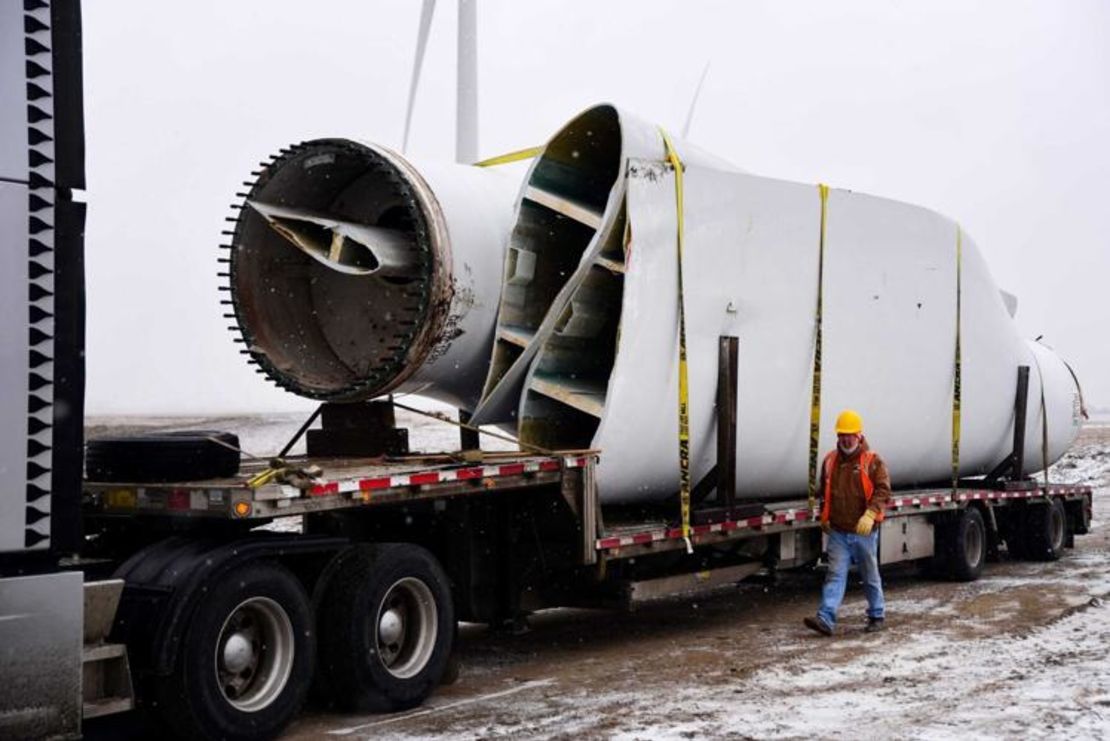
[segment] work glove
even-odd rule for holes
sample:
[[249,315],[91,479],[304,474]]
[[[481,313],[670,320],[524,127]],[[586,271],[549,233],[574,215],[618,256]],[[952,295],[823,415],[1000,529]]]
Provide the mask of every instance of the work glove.
[[856,526],[856,534],[863,536],[867,536],[871,534],[874,525],[876,514],[869,509],[859,519]]

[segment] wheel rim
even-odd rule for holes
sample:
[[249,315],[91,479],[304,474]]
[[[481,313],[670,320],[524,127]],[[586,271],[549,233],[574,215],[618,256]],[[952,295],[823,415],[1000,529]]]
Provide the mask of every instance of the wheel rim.
[[1058,506],[1053,505],[1050,514],[1051,542],[1053,550],[1060,550],[1064,541],[1065,531],[1065,527],[1064,518]]
[[411,577],[406,577],[396,582],[390,587],[380,604],[373,626],[376,653],[384,668],[396,678],[406,679],[416,675],[427,665],[435,646],[438,630],[438,609],[430,588],[421,580]]
[[292,623],[286,611],[274,600],[264,597],[252,597],[239,604],[225,620],[216,644],[215,663],[218,685],[225,699],[230,705],[243,712],[257,712],[272,704],[285,687],[292,672],[295,647]]
[[983,533],[981,528],[976,526],[972,521],[966,529],[964,539],[964,547],[967,564],[972,569],[977,568],[981,561],[983,556]]

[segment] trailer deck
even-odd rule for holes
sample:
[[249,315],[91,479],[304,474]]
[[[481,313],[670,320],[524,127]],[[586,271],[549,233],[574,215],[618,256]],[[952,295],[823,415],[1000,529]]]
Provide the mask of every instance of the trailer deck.
[[[629,521],[607,520],[597,498],[593,473],[599,457],[595,451],[577,452],[547,456],[518,453],[484,453],[482,464],[460,461],[456,454],[418,455],[381,459],[311,459],[321,470],[312,478],[294,483],[263,461],[245,462],[239,474],[233,478],[170,484],[129,484],[88,482],[85,486],[86,507],[99,515],[186,516],[259,521],[333,510],[367,507],[560,485],[569,505],[583,521],[582,563],[611,560],[687,548],[683,532],[674,520],[661,517]],[[1018,500],[1039,500],[1058,496],[1068,501],[1091,496],[1091,487],[1059,484],[1038,485],[1028,482],[1022,488],[985,488],[972,481],[955,489],[926,488],[896,491],[887,506],[887,519],[955,510],[975,501],[991,505]],[[690,545],[703,546],[744,538],[817,527],[817,512],[809,509],[806,499],[765,503],[761,514],[690,526]],[[302,472],[310,460],[297,458],[286,460],[288,473]]]
[[[191,516],[241,520],[265,520],[331,510],[389,504],[559,484],[565,477],[565,472],[592,469],[597,457],[592,453],[546,456],[518,453],[486,453],[482,464],[463,462],[449,455],[419,455],[382,459],[287,459],[284,475],[263,461],[245,461],[237,477],[181,483],[117,483],[85,482],[85,507],[98,514],[117,515]],[[320,468],[319,474],[309,477],[302,473],[309,463]]]

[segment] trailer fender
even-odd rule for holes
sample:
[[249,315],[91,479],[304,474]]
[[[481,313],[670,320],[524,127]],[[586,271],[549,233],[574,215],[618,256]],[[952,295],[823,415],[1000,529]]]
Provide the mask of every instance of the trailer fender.
[[209,586],[230,570],[252,560],[274,558],[284,561],[341,550],[349,544],[347,538],[257,533],[234,541],[217,541],[173,536],[137,552],[117,569],[115,577],[125,579],[125,588],[111,633],[113,641],[126,643],[133,668],[138,672],[167,675],[173,671],[179,646],[190,620],[197,597],[205,593]]
[[1092,504],[1090,494],[1063,503],[1068,517],[1069,535],[1081,535],[1089,533],[1092,516]]

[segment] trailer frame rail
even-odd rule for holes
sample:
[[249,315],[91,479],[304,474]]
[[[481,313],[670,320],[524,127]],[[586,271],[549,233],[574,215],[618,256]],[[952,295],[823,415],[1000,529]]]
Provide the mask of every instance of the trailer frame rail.
[[[894,493],[886,507],[886,518],[956,510],[974,501],[993,502],[1017,500],[1045,500],[1056,497],[1072,500],[1092,496],[1092,488],[1085,485],[1051,484],[1023,490],[1011,490],[976,488],[908,490]],[[743,533],[773,534],[795,529],[819,527],[819,509],[810,510],[805,499],[769,504],[763,515],[692,526],[690,536],[694,546],[708,545],[736,538]],[[603,558],[616,559],[686,548],[680,527],[653,522],[641,527],[628,523],[614,526],[597,538],[595,548]]]

